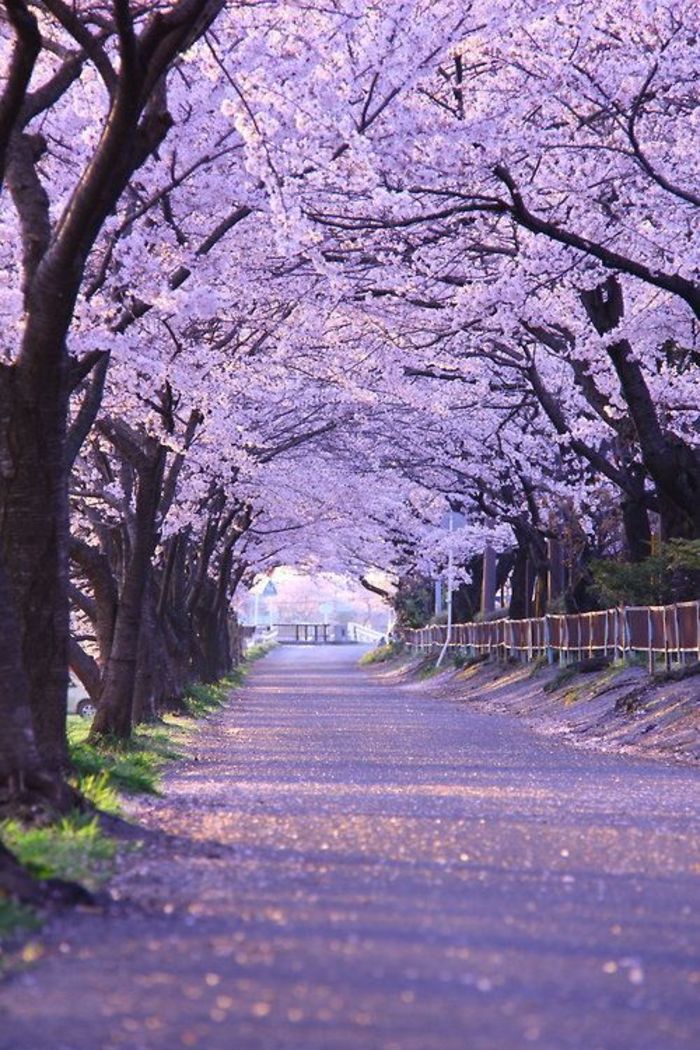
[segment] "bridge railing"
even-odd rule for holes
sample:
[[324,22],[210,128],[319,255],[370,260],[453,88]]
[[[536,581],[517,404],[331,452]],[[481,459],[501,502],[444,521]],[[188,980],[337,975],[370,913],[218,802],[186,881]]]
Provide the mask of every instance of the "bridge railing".
[[243,646],[246,649],[259,645],[273,645],[277,643],[278,639],[278,633],[276,625],[242,625],[240,628]]
[[[626,658],[635,653],[645,655],[651,672],[661,660],[668,669],[673,662],[684,663],[700,659],[700,601],[662,606],[627,606],[579,614],[565,614],[518,620],[504,618],[483,622],[453,624],[449,647],[467,650],[474,655],[485,654],[505,659],[511,656],[530,661],[544,656],[551,662],[568,663],[598,656]],[[448,633],[445,625],[434,625],[417,629],[404,629],[397,634],[410,647],[420,652],[443,647]]]
[[277,631],[277,638],[280,644],[326,644],[335,640],[332,625],[328,623],[289,623],[273,625]]
[[347,641],[376,645],[386,640],[386,635],[379,631],[367,625],[351,621],[347,625]]

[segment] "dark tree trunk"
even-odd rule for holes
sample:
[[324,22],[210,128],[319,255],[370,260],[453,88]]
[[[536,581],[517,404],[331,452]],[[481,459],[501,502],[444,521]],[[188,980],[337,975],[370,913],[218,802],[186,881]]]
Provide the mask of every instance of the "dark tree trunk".
[[[50,352],[24,357],[17,365],[0,367],[0,556],[17,621],[28,698],[36,744],[45,769],[53,775],[67,769],[68,762],[65,732],[69,633],[67,586],[68,505],[64,453],[67,400],[64,363],[60,354],[54,354]],[[0,678],[0,694],[10,690],[3,703],[8,706],[14,702],[8,682]]]
[[133,724],[157,721],[157,714],[155,699],[158,670],[156,660],[156,624],[155,603],[152,580],[149,578],[144,596],[137,654],[137,662],[134,685],[133,706]]
[[13,598],[6,574],[0,564],[0,726],[0,811],[10,812],[15,805],[39,802],[46,804],[63,813],[74,804],[74,793],[64,783],[60,774],[47,769],[36,742],[29,702],[29,685],[24,668],[19,622],[13,604]]
[[[606,349],[618,377],[620,387],[637,434],[644,464],[656,487],[662,527],[662,539],[682,538],[693,539],[700,537],[700,454],[678,436],[664,429],[661,424],[656,407],[639,364],[635,359],[630,343],[624,339],[611,343]],[[581,299],[591,321],[600,335],[611,333],[625,315],[622,288],[618,279],[612,275],[596,289],[582,293]]]
[[125,739],[129,737],[133,722],[133,702],[144,597],[157,537],[157,514],[160,498],[166,450],[159,445],[152,453],[148,463],[140,464],[134,521],[133,541],[127,558],[116,617],[111,651],[104,671],[102,692],[91,730],[91,739],[109,736]]
[[519,545],[516,549],[511,579],[511,597],[508,615],[510,619],[526,619],[530,614],[530,607],[532,591],[532,579],[529,556],[527,548]]
[[100,667],[106,665],[112,645],[118,602],[118,592],[117,583],[107,556],[95,546],[90,545],[76,537],[72,537],[70,543],[71,560],[81,574],[85,576],[92,590],[94,597],[94,629],[96,635]]
[[480,600],[482,581],[483,558],[480,554],[469,560],[466,566],[471,576],[470,583],[462,583],[453,593],[453,621],[456,623],[472,621],[480,610]]
[[623,524],[628,558],[631,562],[639,563],[650,556],[652,548],[652,535],[647,506],[644,500],[628,498],[623,500],[622,507]]
[[187,686],[192,679],[189,638],[186,634],[178,632],[167,622],[160,623],[157,636],[159,673],[157,678],[156,707],[158,711],[178,709],[181,705]]
[[101,676],[98,664],[80,645],[77,640],[70,638],[69,651],[70,668],[87,691],[92,701],[96,703],[99,697],[101,689]]

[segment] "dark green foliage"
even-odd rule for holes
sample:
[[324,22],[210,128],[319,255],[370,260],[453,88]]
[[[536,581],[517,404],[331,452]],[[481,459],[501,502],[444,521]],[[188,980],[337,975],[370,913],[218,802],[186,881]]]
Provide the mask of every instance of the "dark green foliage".
[[666,543],[663,548],[669,560],[669,567],[672,571],[677,570],[700,571],[700,540],[673,539]]
[[602,560],[591,562],[591,568],[596,590],[602,603],[607,606],[624,605],[638,606],[667,604],[671,599],[671,587],[666,560],[659,556],[651,556],[642,562],[636,563]]
[[680,587],[681,597],[698,597],[688,579],[695,573],[700,572],[700,541],[676,539],[661,545],[659,552],[640,562],[616,562],[609,560],[595,560],[590,565],[596,589],[602,603],[608,606],[623,604],[640,606],[669,604],[678,599]]
[[402,627],[415,628],[421,627],[429,622],[433,613],[434,593],[434,586],[432,582],[424,577],[416,576],[410,576],[401,580],[393,600],[398,625]]

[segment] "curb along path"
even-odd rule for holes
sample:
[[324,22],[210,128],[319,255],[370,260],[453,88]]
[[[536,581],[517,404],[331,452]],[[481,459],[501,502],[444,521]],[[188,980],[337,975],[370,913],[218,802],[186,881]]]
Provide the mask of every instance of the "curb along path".
[[168,773],[165,797],[133,806],[134,817],[173,836],[128,859],[114,889],[134,903],[107,916],[76,914],[49,930],[47,954],[37,965],[0,986],[0,1050],[162,1050],[184,1046],[217,1050],[516,1050],[526,1045],[555,1050],[692,1050],[700,1044],[700,794],[695,770],[583,752],[537,737],[510,718],[480,713],[407,687],[389,687],[355,666],[359,652],[352,647],[280,648],[258,664],[228,710],[201,728],[196,757]]

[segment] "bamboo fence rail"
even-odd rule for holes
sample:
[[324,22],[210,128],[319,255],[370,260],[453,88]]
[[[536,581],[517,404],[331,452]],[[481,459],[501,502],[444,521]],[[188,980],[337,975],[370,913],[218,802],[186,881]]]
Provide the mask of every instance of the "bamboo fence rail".
[[[547,615],[543,617],[518,620],[502,619],[453,625],[449,648],[463,650],[472,655],[484,654],[502,659],[513,657],[528,661],[544,657],[551,663],[558,662],[565,664],[599,656],[624,659],[634,654],[645,654],[651,672],[662,661],[667,669],[674,663],[682,664],[700,660],[700,600],[664,606],[633,607],[629,606],[579,614]],[[443,624],[416,629],[403,629],[397,634],[411,649],[429,651],[444,646],[447,629]]]

